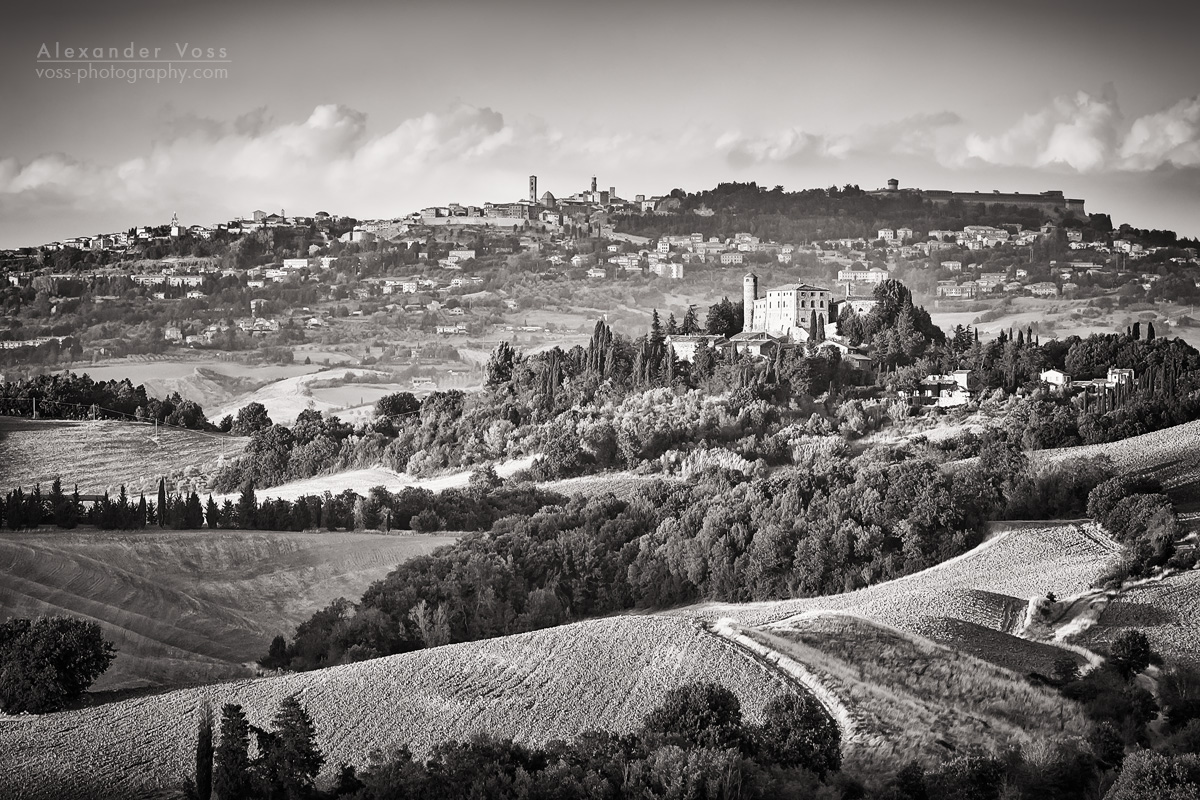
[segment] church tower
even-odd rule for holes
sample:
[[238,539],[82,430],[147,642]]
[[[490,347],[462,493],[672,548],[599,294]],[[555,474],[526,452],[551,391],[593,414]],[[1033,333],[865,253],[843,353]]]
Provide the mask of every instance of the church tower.
[[752,273],[748,273],[744,276],[743,283],[743,310],[744,316],[743,327],[743,331],[749,331],[754,330],[754,324],[753,315],[755,302],[757,298],[758,278],[756,274]]

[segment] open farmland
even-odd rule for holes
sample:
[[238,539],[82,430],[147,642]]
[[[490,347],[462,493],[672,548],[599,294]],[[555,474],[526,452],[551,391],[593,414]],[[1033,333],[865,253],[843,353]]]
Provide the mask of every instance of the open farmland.
[[1085,647],[1103,650],[1124,630],[1139,630],[1147,636],[1153,648],[1169,662],[1200,666],[1200,571],[1190,571],[1160,580],[1151,581],[1127,590],[1109,604],[1099,623],[1083,633],[1076,641]]
[[1021,640],[1013,635],[1029,598],[1051,592],[1063,597],[1083,592],[1118,554],[1118,547],[1091,524],[1037,522],[1033,523],[1008,523],[995,527],[990,538],[972,551],[918,573],[844,594],[792,600],[743,604],[704,604],[671,612],[710,620],[729,618],[746,627],[783,626],[821,612],[838,612],[859,617],[955,647],[1024,674],[1031,670],[1045,671],[1063,651],[1047,645]]
[[344,403],[323,401],[314,396],[311,384],[333,381],[346,381],[354,376],[388,378],[389,373],[367,369],[335,368],[278,380],[232,402],[215,408],[205,410],[209,419],[215,423],[226,415],[236,416],[241,408],[252,402],[262,403],[273,422],[291,426],[302,410],[309,409],[325,412],[335,412],[343,409]]
[[1034,458],[1055,461],[1077,457],[1108,456],[1119,474],[1152,475],[1160,480],[1180,510],[1195,510],[1200,500],[1200,421],[1195,421],[1115,442],[1043,451],[1035,454]]
[[201,488],[224,460],[240,455],[249,439],[159,426],[156,437],[154,425],[103,420],[92,422],[35,421],[0,417],[0,488],[4,491],[20,486],[28,488],[39,482],[47,490],[54,477],[61,476],[66,491],[77,482],[81,493],[116,492],[123,483],[132,494],[144,491],[149,495],[155,491],[159,477],[166,477],[174,483],[181,479],[195,480]]
[[120,651],[117,660],[93,688],[100,690],[153,685],[175,685],[248,676],[247,664],[264,654],[273,635],[290,634],[296,625],[338,597],[358,598],[370,583],[383,577],[399,563],[455,541],[451,536],[389,536],[359,533],[311,533],[227,531],[59,532],[0,533],[0,618],[66,613],[99,622]]
[[[423,488],[435,492],[453,488],[466,488],[475,468],[424,478],[418,478],[382,467],[373,467],[317,476],[263,489],[256,489],[256,496],[260,502],[267,499],[285,499],[291,501],[306,495],[320,495],[326,491],[336,495],[348,489],[366,495],[372,487],[382,486],[390,491],[395,492],[407,487]],[[529,456],[495,464],[496,474],[502,478],[507,478],[531,465],[534,457]],[[215,496],[218,503],[227,499],[236,501],[238,494]]]
[[847,764],[870,771],[886,772],[912,759],[931,765],[958,749],[979,744],[986,749],[1053,741],[1085,734],[1088,726],[1077,706],[1065,704],[1054,690],[1032,686],[1020,675],[934,642],[855,617],[836,613],[815,613],[782,626],[740,630],[756,644],[799,664],[821,690],[831,693],[849,714],[852,732],[843,746]]
[[163,398],[174,392],[201,405],[205,409],[232,403],[267,383],[316,371],[320,367],[298,363],[285,365],[269,364],[249,364],[202,355],[193,351],[178,350],[160,355],[139,355],[71,369],[78,374],[86,373],[96,381],[129,379],[134,385],[144,385],[149,396]]
[[659,617],[616,617],[486,641],[446,646],[318,671],[176,691],[71,712],[0,720],[0,748],[13,768],[0,772],[0,797],[19,791],[26,798],[131,797],[179,784],[194,768],[194,735],[197,707],[206,700],[216,710],[229,701],[242,704],[252,725],[267,726],[283,697],[296,693],[314,719],[319,744],[328,760],[321,776],[328,781],[340,761],[365,766],[371,750],[386,752],[405,745],[422,758],[437,741],[465,738],[483,730],[531,744],[571,737],[588,730],[632,731],[670,689],[692,681],[716,681],[735,692],[749,721],[760,721],[763,705],[780,692],[795,690],[780,675],[689,621]]

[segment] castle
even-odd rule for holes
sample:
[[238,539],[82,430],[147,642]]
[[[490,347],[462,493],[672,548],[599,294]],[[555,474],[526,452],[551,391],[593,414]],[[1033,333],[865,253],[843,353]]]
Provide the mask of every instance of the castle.
[[743,334],[764,333],[792,344],[807,343],[813,330],[821,331],[817,336],[822,339],[826,325],[834,321],[831,309],[833,298],[830,290],[810,284],[788,284],[767,290],[763,297],[758,297],[758,276],[750,272],[743,278]]
[[1066,198],[1061,190],[1044,191],[1038,194],[1024,193],[1001,193],[998,189],[990,193],[977,192],[958,192],[943,190],[900,189],[898,179],[888,179],[886,188],[869,193],[878,197],[896,196],[903,192],[914,194],[936,205],[943,206],[955,201],[972,204],[1013,206],[1025,209],[1035,209],[1055,219],[1062,219],[1069,211],[1079,216],[1085,216],[1085,200],[1077,198]]

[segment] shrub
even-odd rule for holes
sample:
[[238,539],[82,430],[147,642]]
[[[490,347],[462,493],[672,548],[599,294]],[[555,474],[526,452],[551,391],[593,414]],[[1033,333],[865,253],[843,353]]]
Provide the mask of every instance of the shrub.
[[645,718],[644,733],[661,737],[668,743],[686,747],[723,747],[737,746],[741,728],[741,712],[739,700],[729,689],[713,683],[693,683],[676,688],[667,693],[662,703]]
[[1115,784],[1106,796],[1106,800],[1190,800],[1200,795],[1200,756],[1189,754],[1172,757],[1144,750],[1133,753],[1127,757]]
[[437,513],[428,508],[423,510],[413,517],[411,521],[411,526],[413,530],[419,533],[430,533],[435,532],[441,529],[443,524]]
[[834,721],[816,699],[808,694],[785,694],[773,698],[764,709],[764,722],[753,731],[756,751],[760,761],[778,764],[786,768],[803,768],[823,777],[828,773],[839,771],[841,764],[840,733]]

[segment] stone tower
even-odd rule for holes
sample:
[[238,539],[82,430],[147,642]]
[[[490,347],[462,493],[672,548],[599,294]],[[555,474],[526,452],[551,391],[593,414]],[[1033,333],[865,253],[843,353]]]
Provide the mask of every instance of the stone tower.
[[747,273],[743,279],[743,298],[744,312],[743,331],[750,331],[754,329],[754,324],[753,315],[755,300],[757,299],[758,279],[757,275],[753,273]]

